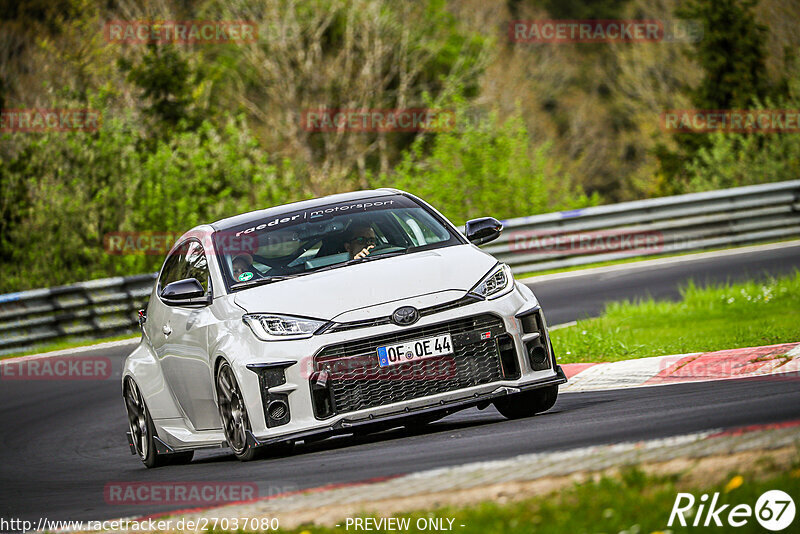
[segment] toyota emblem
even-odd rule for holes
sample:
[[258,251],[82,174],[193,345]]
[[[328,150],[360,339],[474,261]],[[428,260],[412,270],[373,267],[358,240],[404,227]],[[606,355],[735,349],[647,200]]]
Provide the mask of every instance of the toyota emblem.
[[391,319],[393,323],[399,326],[407,326],[413,324],[419,320],[420,316],[419,312],[416,308],[409,306],[405,306],[397,309],[393,314]]

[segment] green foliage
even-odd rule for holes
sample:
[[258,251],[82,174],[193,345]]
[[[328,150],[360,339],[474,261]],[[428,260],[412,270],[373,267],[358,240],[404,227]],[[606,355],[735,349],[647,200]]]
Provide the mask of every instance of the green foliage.
[[429,136],[419,136],[391,175],[380,176],[379,185],[399,188],[420,196],[430,202],[455,222],[462,223],[471,218],[490,215],[503,219],[568,208],[582,207],[597,202],[597,198],[589,198],[569,187],[567,179],[548,158],[548,144],[532,147],[523,121],[517,114],[501,122],[496,112],[472,121],[462,104],[456,102],[454,128]]
[[[152,150],[143,150],[141,134],[133,116],[107,117],[97,133],[52,133],[31,135],[20,140],[23,146],[0,163],[0,185],[3,198],[3,230],[0,292],[55,285],[113,275],[126,275],[157,270],[164,255],[109,255],[104,249],[104,235],[113,232],[183,232],[198,224],[296,199],[301,193],[282,181],[275,166],[270,164],[242,119],[230,120],[220,129],[205,121],[194,131],[180,133],[167,140],[157,141]],[[4,202],[8,195],[17,201],[13,204]]]
[[715,133],[711,137],[709,146],[700,148],[695,156],[686,167],[689,178],[689,188],[693,191],[705,191],[761,183],[796,179],[800,172],[800,139],[797,135],[776,133],[760,134],[737,134]]
[[561,363],[614,361],[670,354],[678,354],[774,344],[796,341],[800,335],[800,271],[783,278],[701,288],[691,283],[682,292],[683,299],[679,302],[659,301],[648,299],[636,302],[617,302],[609,304],[601,317],[579,321],[577,325],[552,331],[552,342]]
[[[800,172],[800,136],[796,133],[775,132],[762,134],[720,133],[712,134],[707,145],[700,148],[685,168],[691,191],[702,191],[768,182],[791,180],[796,179]],[[795,76],[787,81],[786,88],[788,96],[772,106],[768,100],[767,105],[753,106],[757,109],[778,109],[795,110],[800,109],[800,69],[795,69]]]
[[[424,25],[410,27],[414,33],[411,38],[413,42],[425,43],[433,38],[441,42],[435,53],[430,56],[420,70],[419,87],[433,94],[446,93],[459,71],[466,73],[480,72],[483,68],[480,64],[482,55],[492,44],[490,40],[480,34],[459,30],[458,20],[447,10],[447,0],[428,0],[424,12]],[[479,78],[475,76],[465,77],[461,76],[458,81],[462,94],[469,98],[477,96],[479,89]],[[451,83],[445,83],[449,78]]]

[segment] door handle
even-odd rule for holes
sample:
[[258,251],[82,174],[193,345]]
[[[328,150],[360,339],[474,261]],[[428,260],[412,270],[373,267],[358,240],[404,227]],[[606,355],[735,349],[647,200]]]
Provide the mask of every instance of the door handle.
[[171,327],[167,324],[166,324],[162,327],[162,331],[165,336],[169,336],[172,332],[172,331]]

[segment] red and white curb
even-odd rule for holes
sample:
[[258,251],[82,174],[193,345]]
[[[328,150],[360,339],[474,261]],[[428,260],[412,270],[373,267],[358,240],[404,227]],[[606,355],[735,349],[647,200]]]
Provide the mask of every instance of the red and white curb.
[[585,363],[565,364],[561,366],[570,381],[560,387],[560,392],[572,392],[614,389],[754,377],[767,377],[777,379],[800,379],[800,343],[785,343],[774,345],[724,350],[712,352],[652,357],[608,363]]

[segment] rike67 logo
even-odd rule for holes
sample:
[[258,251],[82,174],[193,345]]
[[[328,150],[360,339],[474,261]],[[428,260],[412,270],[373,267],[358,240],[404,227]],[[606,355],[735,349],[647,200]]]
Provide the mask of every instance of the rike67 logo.
[[[760,496],[753,507],[747,504],[738,504],[734,506],[730,504],[719,504],[720,493],[716,492],[712,496],[702,494],[698,503],[693,494],[687,493],[678,493],[669,517],[668,526],[679,525],[685,527],[690,525],[694,527],[720,527],[727,526],[736,528],[746,525],[754,516],[758,523],[764,528],[771,531],[782,531],[793,523],[796,512],[795,503],[790,495],[780,490],[768,490]],[[695,512],[695,504],[699,505]]]

